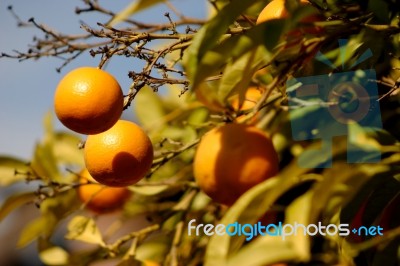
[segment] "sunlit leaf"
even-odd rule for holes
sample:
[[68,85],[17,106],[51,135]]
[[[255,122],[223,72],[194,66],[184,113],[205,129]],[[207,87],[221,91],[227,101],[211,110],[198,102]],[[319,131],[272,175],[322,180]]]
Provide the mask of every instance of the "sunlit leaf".
[[[264,202],[268,202],[271,206],[281,193],[282,195],[286,187],[278,186],[281,181],[277,178],[272,178],[254,187],[243,195],[228,211],[222,219],[220,223],[225,224],[225,225],[239,221],[241,215],[246,209],[247,219],[242,217],[240,221],[242,223],[252,223],[265,212],[268,208],[262,209],[262,207]],[[234,239],[241,237],[232,236],[232,237],[227,234],[223,235],[215,235],[211,237],[206,250],[206,255],[205,259],[206,265],[224,265],[227,261],[231,246]],[[241,241],[235,240],[241,243],[243,242],[243,236]],[[280,190],[273,189],[277,187],[280,187]]]
[[148,260],[155,261],[162,261],[166,258],[164,256],[169,252],[171,239],[164,235],[159,235],[147,241],[140,245],[137,249],[136,254],[136,258],[139,260],[144,261]]
[[[13,183],[25,180],[26,176],[24,173],[28,173],[30,170],[30,166],[29,168],[28,163],[23,160],[17,158],[6,156],[0,156],[0,186],[7,186],[13,184]],[[18,172],[16,175],[16,171]]]
[[[231,61],[233,61],[240,57],[247,52],[256,49],[261,45],[265,45],[266,49],[264,49],[264,60],[268,61],[271,56],[270,50],[277,44],[279,37],[284,28],[285,22],[281,20],[272,20],[253,27],[243,34],[230,37],[206,51],[204,51],[203,57],[192,60],[197,62],[196,65],[191,65],[190,57],[199,56],[190,54],[190,49],[185,58],[185,66],[187,69],[189,77],[192,82],[192,86],[196,89],[199,84],[208,77],[222,71],[222,67]],[[267,27],[269,33],[267,35]]]
[[64,265],[68,264],[69,255],[65,250],[60,247],[52,247],[40,252],[39,255],[40,260],[46,265]]
[[0,208],[0,222],[11,212],[17,208],[23,205],[33,201],[36,197],[35,193],[30,192],[26,193],[13,195],[6,199],[2,206]]
[[38,176],[44,180],[57,180],[60,178],[60,174],[58,168],[51,144],[44,144],[38,143],[35,148],[34,154],[30,166]]
[[189,94],[187,93],[182,94],[182,87],[178,85],[173,85],[167,84],[169,85],[166,85],[167,92],[166,94],[162,96],[163,103],[165,108],[167,109],[186,108],[188,104]]
[[129,201],[125,204],[124,209],[124,213],[125,213],[129,216],[135,216],[141,214],[153,214],[159,212],[167,211],[171,209],[175,204],[174,202],[166,202],[166,201],[161,203],[157,202],[151,202],[150,203],[148,199],[142,199],[141,201],[135,200],[137,201]]
[[135,13],[141,11],[159,3],[164,2],[164,0],[135,0],[130,3],[130,4],[117,14],[114,17],[108,24],[111,26],[113,26],[127,19]]
[[40,208],[41,212],[45,214],[50,214],[56,217],[57,221],[59,221],[67,216],[76,209],[80,206],[81,202],[76,196],[76,191],[67,186],[67,190],[62,192],[63,193],[58,194],[54,197],[50,197],[45,200],[41,203]]
[[362,127],[356,123],[353,123],[349,124],[349,133],[348,137],[350,143],[356,145],[365,149],[379,150],[381,146],[380,145],[377,141],[369,136],[369,132],[374,130],[373,129],[365,128]]
[[[291,246],[291,242],[283,240],[279,237],[269,236],[261,237],[256,239],[243,248],[242,250],[230,258],[227,264],[219,264],[222,265],[236,266],[245,265],[252,266],[265,265],[269,265],[275,263],[296,260],[298,257],[296,253]],[[206,266],[216,265],[211,263],[207,263]]]
[[177,213],[173,215],[164,221],[163,220],[162,229],[163,230],[170,232],[173,231],[176,227],[176,226],[182,219],[182,214],[181,212],[177,212]]
[[141,186],[129,186],[130,190],[141,195],[147,196],[156,195],[161,193],[170,188],[170,186],[168,185],[147,185],[149,186],[143,185],[139,185]]
[[228,28],[231,23],[238,17],[241,12],[252,4],[248,1],[233,0],[230,4],[225,5],[218,15],[216,16],[200,29],[197,34],[192,45],[187,53],[189,53],[187,64],[186,64],[188,69],[194,69],[206,52],[212,48],[220,37]]
[[208,112],[207,108],[201,107],[200,108],[196,108],[196,109],[192,111],[187,119],[188,124],[192,126],[198,126],[202,125],[206,122],[209,115],[209,110]]
[[[118,266],[129,266],[142,265],[139,261],[131,257],[126,258],[128,259],[123,259],[122,261],[115,265]],[[145,265],[147,265],[146,263]]]
[[65,237],[68,239],[78,240],[84,242],[93,244],[97,244],[101,246],[105,245],[104,241],[103,241],[101,233],[94,220],[90,218],[82,216],[76,216],[71,219],[68,225],[68,231]]
[[[313,200],[313,194],[310,192],[308,192],[293,201],[287,208],[285,212],[285,223],[292,225],[296,223],[300,224],[305,225],[311,224],[309,217],[310,217],[310,212],[312,208]],[[291,242],[291,246],[297,255],[297,259],[303,261],[308,261],[311,257],[310,242],[310,237],[303,232],[298,232],[297,234],[293,234],[287,237],[287,241]]]
[[78,145],[81,140],[78,136],[69,133],[63,132],[56,132],[54,136],[54,146],[53,144],[54,155],[58,163],[63,163],[71,165],[76,165],[82,167],[84,166],[83,158],[83,151],[78,149]]
[[244,95],[249,85],[253,75],[260,67],[267,63],[266,57],[265,56],[266,54],[264,46],[260,46],[244,54],[236,60],[228,63],[224,70],[224,73],[220,82],[218,90],[219,102],[225,102],[228,97],[234,93],[239,93],[240,96],[239,99],[244,99]]
[[50,215],[43,215],[36,219],[30,222],[23,228],[18,241],[16,246],[20,248],[24,247],[39,237],[43,236],[44,237],[48,238],[51,234],[57,221],[53,215],[49,214]]
[[75,191],[70,189],[60,194],[58,194],[54,197],[49,197],[44,200],[40,205],[41,216],[35,220],[29,223],[22,231],[18,243],[18,247],[22,247],[28,244],[32,241],[40,237],[47,239],[54,233],[54,230],[61,220],[67,216],[71,211],[73,211],[76,205],[77,199]]
[[377,164],[372,164],[367,166],[363,165],[352,165],[345,163],[337,163],[331,168],[324,171],[324,179],[315,186],[314,191],[314,201],[310,220],[313,222],[317,221],[317,218],[323,213],[325,217],[329,218],[337,214],[339,210],[345,206],[355,196],[357,191],[369,180],[376,175],[389,170],[389,168],[385,166]]
[[201,102],[206,107],[210,110],[213,111],[220,112],[224,111],[226,107],[225,106],[223,102],[221,102],[218,96],[218,87],[219,81],[211,81],[207,82],[203,81],[205,82],[200,82],[197,86],[195,90],[195,93],[197,100]]
[[211,198],[207,196],[207,195],[200,191],[194,198],[191,205],[191,209],[195,211],[198,211],[203,209],[211,202]]
[[164,124],[163,118],[166,114],[160,96],[149,87],[145,86],[140,90],[135,99],[135,108],[134,106],[135,113],[140,123],[147,129],[151,129],[152,132],[157,130],[159,128]]
[[[185,67],[194,88],[211,74],[219,70],[226,62],[228,58],[236,57],[266,41],[265,30],[265,25],[260,25],[252,28],[243,35],[234,36],[225,41],[221,40],[222,36],[227,30],[232,22],[247,8],[254,3],[251,1],[247,1],[235,0],[223,7],[219,14],[212,19],[199,30],[187,52],[185,53],[184,62]],[[275,30],[273,26],[268,37],[272,46],[275,46],[276,40],[274,34]],[[277,22],[270,22],[271,26]]]

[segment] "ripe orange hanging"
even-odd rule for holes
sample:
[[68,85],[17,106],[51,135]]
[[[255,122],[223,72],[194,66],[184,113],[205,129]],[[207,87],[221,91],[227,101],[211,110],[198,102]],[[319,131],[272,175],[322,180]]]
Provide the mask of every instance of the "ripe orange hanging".
[[261,130],[255,127],[241,124],[231,123],[213,129],[204,135],[197,149],[194,160],[194,176],[198,184],[202,191],[212,198],[214,201],[228,205],[232,204],[245,192],[252,187],[269,178],[275,176],[278,172],[278,156],[269,137]]
[[148,136],[139,126],[132,122],[123,120],[119,120],[115,125],[108,130],[99,134],[93,135],[89,135],[86,141],[84,149],[84,156],[86,167],[93,178],[100,183],[105,185],[117,187],[128,186],[137,183],[151,168],[153,157],[153,149],[152,144]]
[[[123,187],[108,187],[104,185],[98,184],[92,177],[85,168],[80,174],[80,182],[82,185],[78,187],[78,195],[81,201],[85,204],[87,208],[95,212],[100,213],[104,213],[114,211],[121,208],[125,202],[129,199],[130,192],[127,188]],[[95,184],[84,184],[89,181]]]
[[[284,19],[289,17],[289,13],[285,6],[285,0],[273,0],[266,5],[264,9],[260,13],[256,22],[258,24],[271,20],[276,19]],[[315,34],[322,33],[322,28],[312,25],[303,25],[303,26],[288,33],[288,35],[292,37],[296,36],[300,36],[304,33]],[[320,21],[324,20],[322,16],[316,12],[316,14],[310,15],[303,18],[301,22],[306,24],[310,24],[314,22]],[[300,0],[300,5],[311,5],[308,0]]]
[[[239,95],[235,95],[232,99],[231,97],[230,103],[233,108],[236,112],[240,111],[247,112],[254,108],[255,106],[261,98],[262,96],[262,90],[261,90],[256,87],[249,87],[246,92],[244,96],[244,100],[242,104],[240,106]],[[248,121],[249,124],[254,124],[257,122],[258,118],[258,114],[257,114]],[[237,123],[238,122],[243,122],[245,118],[245,116],[241,115],[236,118]]]
[[80,67],[66,74],[59,83],[56,90],[54,98],[54,104],[56,115],[63,125],[76,132],[83,134],[98,134],[108,129],[115,124],[122,114],[124,97],[122,91],[118,82],[112,75],[100,69],[92,67]]

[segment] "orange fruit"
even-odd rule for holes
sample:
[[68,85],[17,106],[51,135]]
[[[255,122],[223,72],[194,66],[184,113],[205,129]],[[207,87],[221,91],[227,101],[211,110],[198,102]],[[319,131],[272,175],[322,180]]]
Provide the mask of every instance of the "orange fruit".
[[[262,95],[262,91],[260,90],[256,87],[250,87],[246,92],[244,98],[244,100],[240,106],[240,104],[239,95],[235,95],[232,99],[231,97],[230,103],[234,110],[237,112],[241,111],[246,112],[250,111],[257,103],[260,99]],[[237,123],[238,122],[243,122],[243,121],[245,117],[241,115],[236,118]],[[255,116],[250,120],[249,124],[254,124],[257,120],[257,116]]]
[[[290,17],[288,11],[285,6],[285,0],[272,0],[260,13],[257,19],[256,24],[260,24],[260,23],[275,19],[282,19]],[[312,34],[316,34],[321,33],[322,30],[321,27],[317,27],[312,25],[309,26],[305,25],[298,30],[294,30],[287,35],[291,36],[296,35],[301,35],[303,32]],[[306,17],[301,20],[302,23],[310,23],[323,20],[322,16],[318,14],[314,14]],[[306,0],[300,0],[300,5],[312,5]]]
[[115,78],[110,74],[100,69],[92,67],[82,67],[71,71],[64,76],[59,83],[55,92],[54,101],[55,112],[58,118],[64,126],[76,132],[83,134],[98,134],[110,128],[115,124],[122,114],[124,97],[119,84]]
[[[78,186],[78,195],[81,201],[85,204],[87,208],[95,212],[100,213],[110,212],[119,209],[128,199],[130,195],[130,191],[124,187],[108,187],[97,183],[85,168],[80,174],[80,182],[84,185]],[[84,184],[89,181],[96,183],[94,184]]]
[[161,264],[157,262],[149,260],[144,260],[146,261],[143,261],[142,265],[145,266],[160,266]]
[[217,127],[206,133],[202,138],[197,149],[194,159],[194,176],[197,183],[204,193],[211,197],[214,201],[227,205],[231,205],[245,192],[252,187],[269,178],[275,176],[278,172],[278,157],[271,140],[263,131],[253,126],[233,123]]
[[231,104],[235,111],[248,111],[252,109],[255,106],[262,95],[262,91],[255,87],[249,87],[245,94],[244,100],[241,106],[239,106],[239,96],[237,95],[231,100]]
[[95,135],[89,135],[86,141],[84,149],[84,158],[86,167],[93,178],[100,183],[109,186],[128,186],[137,183],[151,168],[153,157],[153,149],[152,144],[149,138],[142,128],[132,122],[123,120],[119,120],[113,127],[106,131]]
[[[290,15],[289,14],[285,6],[285,0],[272,0],[272,1],[268,3],[265,7],[260,13],[257,19],[256,23],[259,24],[263,22],[269,21],[269,20],[286,18]],[[308,0],[301,0],[299,4],[310,4]]]

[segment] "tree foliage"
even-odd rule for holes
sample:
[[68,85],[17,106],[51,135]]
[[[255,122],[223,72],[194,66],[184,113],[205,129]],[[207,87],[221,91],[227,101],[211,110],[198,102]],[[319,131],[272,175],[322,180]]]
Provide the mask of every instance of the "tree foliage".
[[[400,224],[400,189],[399,162],[400,117],[399,104],[400,8],[395,0],[310,0],[325,20],[313,23],[323,30],[317,33],[302,33],[292,41],[287,34],[303,25],[302,19],[315,11],[309,6],[300,6],[297,0],[286,0],[291,19],[281,19],[255,24],[257,16],[269,0],[213,0],[206,3],[212,11],[208,19],[189,18],[179,11],[179,2],[135,0],[122,11],[107,10],[97,0],[84,0],[75,11],[80,16],[90,13],[107,15],[107,19],[94,26],[81,24],[82,34],[70,35],[59,32],[33,18],[25,21],[16,17],[20,26],[32,25],[44,35],[35,39],[26,52],[2,53],[1,59],[13,58],[21,61],[49,57],[63,58],[57,72],[85,52],[93,56],[91,64],[103,68],[116,57],[135,58],[139,65],[125,71],[132,81],[130,88],[125,88],[125,112],[133,111],[152,139],[155,149],[155,157],[151,170],[143,180],[129,188],[134,194],[105,228],[98,227],[101,216],[88,212],[77,199],[76,189],[80,186],[78,173],[84,166],[81,148],[85,140],[69,132],[54,131],[51,113],[44,118],[45,135],[35,148],[31,159],[26,161],[3,154],[0,158],[0,185],[33,184],[20,192],[16,192],[1,204],[0,221],[5,219],[12,211],[27,203],[35,203],[40,212],[36,219],[28,222],[22,231],[17,245],[21,248],[35,241],[40,259],[47,265],[87,265],[93,261],[113,260],[116,265],[134,265],[151,261],[168,265],[269,265],[275,263],[287,263],[291,265],[394,265],[399,262]],[[241,114],[247,122],[257,115],[257,126],[270,134],[280,158],[280,174],[247,191],[233,206],[228,208],[215,203],[199,190],[192,176],[192,162],[196,147],[204,133],[218,125],[234,121]],[[310,137],[296,140],[292,133],[294,123],[300,123],[307,133],[324,126],[323,114],[329,103],[292,96],[298,88],[287,80],[310,76],[327,76],[348,71],[363,77],[368,69],[376,70],[376,79],[367,81],[377,84],[379,95],[374,100],[380,109],[382,127],[377,129],[356,122],[346,125],[347,135],[334,137],[332,151],[324,156],[316,152],[324,141]],[[197,223],[228,224],[236,222],[254,224],[271,212],[276,216],[274,222],[312,224],[348,224],[362,226],[382,225],[384,236],[308,236],[301,234],[286,237],[262,236],[246,242],[246,236],[188,235],[188,222],[195,218]],[[263,95],[252,110],[243,113],[231,107],[229,99],[236,94],[242,103],[248,86],[262,88]],[[172,11],[164,14],[166,23],[145,23],[135,20],[135,13],[164,4]],[[349,164],[346,157],[361,150],[361,162]],[[371,149],[380,153],[379,162],[369,163]],[[66,239],[60,243],[53,238],[61,229]],[[70,247],[79,242],[86,244],[84,249],[78,250]],[[373,53],[366,61],[361,58],[368,49]],[[299,161],[300,156],[308,163],[306,168]],[[341,39],[348,40],[343,47],[338,44]],[[323,167],[330,159],[333,167]],[[320,122],[310,119],[321,116]]]

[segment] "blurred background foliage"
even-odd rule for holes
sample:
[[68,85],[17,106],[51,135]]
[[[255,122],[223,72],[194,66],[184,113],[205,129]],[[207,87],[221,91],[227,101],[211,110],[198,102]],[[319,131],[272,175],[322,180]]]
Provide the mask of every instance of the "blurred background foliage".
[[[35,242],[41,262],[46,265],[93,265],[107,262],[111,265],[271,265],[278,262],[287,265],[396,265],[400,262],[400,149],[399,62],[400,50],[399,4],[394,0],[310,0],[326,20],[314,23],[324,31],[317,34],[304,34],[287,48],[282,38],[287,32],[298,27],[302,18],[313,12],[310,7],[299,7],[297,0],[287,0],[286,4],[293,18],[270,21],[255,25],[256,16],[269,1],[216,0],[207,2],[210,7],[209,19],[202,21],[188,18],[179,12],[179,2],[135,0],[118,13],[102,9],[98,1],[83,1],[84,7],[77,13],[98,12],[109,15],[109,20],[101,22],[96,29],[83,24],[86,35],[75,38],[54,34],[49,28],[30,20],[46,36],[25,53],[2,54],[3,58],[31,59],[46,55],[59,56],[60,50],[73,55],[65,59],[61,68],[81,53],[89,51],[94,57],[92,64],[103,66],[114,57],[136,57],[143,65],[143,71],[128,70],[133,85],[127,91],[127,112],[133,112],[154,143],[155,157],[151,171],[143,180],[128,188],[134,193],[120,211],[105,215],[90,213],[78,199],[76,189],[80,186],[78,173],[84,168],[81,146],[85,138],[65,131],[54,131],[52,111],[44,117],[44,136],[37,144],[29,161],[2,154],[0,158],[0,185],[12,191],[0,207],[0,219],[2,223],[16,210],[27,205],[35,211],[32,219],[27,219],[16,246],[21,249]],[[280,158],[280,174],[247,191],[231,208],[216,204],[198,189],[192,175],[192,162],[196,146],[204,133],[219,124],[232,121],[242,114],[247,122],[256,116],[256,124],[271,135]],[[346,71],[361,71],[372,68],[376,71],[382,124],[382,129],[371,129],[355,123],[348,125],[348,135],[334,137],[332,155],[321,156],[312,152],[321,146],[321,140],[294,141],[290,125],[298,119],[310,133],[319,124],[309,119],[326,107],[305,100],[296,110],[290,111],[286,82],[289,78],[324,75]],[[244,236],[188,236],[187,222],[194,218],[199,223],[255,223],[264,217],[275,223],[348,223],[353,227],[379,225],[384,228],[384,235],[377,237],[305,236],[301,234],[283,239],[271,236],[258,237],[247,243]],[[168,24],[143,25],[132,20],[136,12],[165,3],[175,12],[174,16],[167,14]],[[251,111],[242,113],[231,106],[230,99],[237,96],[243,103],[245,92],[251,86],[262,88],[263,96]],[[379,163],[346,164],[347,153],[363,149],[367,157],[370,146],[382,153]],[[319,50],[333,65],[327,66],[314,58]],[[307,168],[299,167],[299,154],[307,154]],[[353,66],[368,48],[373,56]],[[338,39],[347,39],[346,54],[341,53]],[[75,45],[90,38],[100,41],[81,46]],[[329,168],[320,168],[330,158],[334,165]]]

